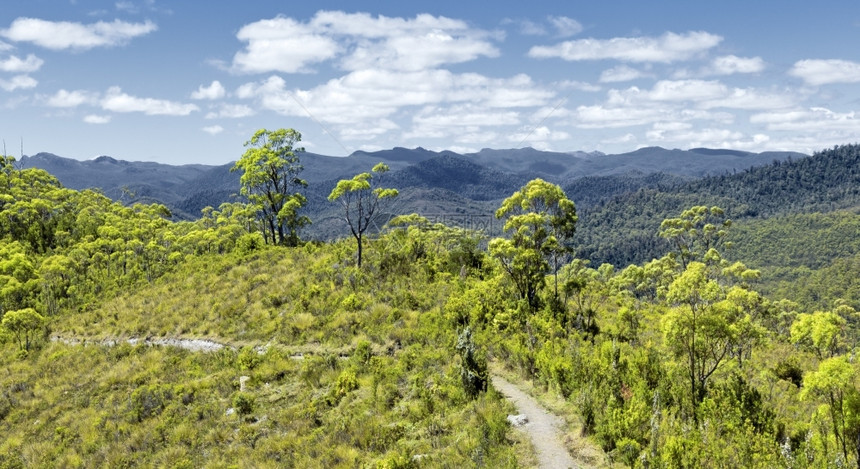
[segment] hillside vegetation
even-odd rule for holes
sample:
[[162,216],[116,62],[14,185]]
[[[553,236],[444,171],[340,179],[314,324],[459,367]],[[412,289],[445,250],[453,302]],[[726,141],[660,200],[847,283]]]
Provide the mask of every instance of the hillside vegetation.
[[660,256],[666,249],[666,244],[654,242],[652,237],[663,219],[670,217],[693,205],[719,205],[735,221],[744,222],[792,214],[826,213],[838,210],[852,209],[860,206],[860,145],[845,145],[817,153],[810,157],[776,162],[767,166],[755,167],[737,174],[714,176],[676,186],[649,188],[619,195],[594,207],[587,207],[582,211],[583,218],[590,221],[579,231],[577,255],[600,263],[607,262],[619,267],[634,263],[641,263]]
[[[489,368],[497,367],[564,403],[570,453],[597,467],[749,467],[824,468],[856,465],[860,457],[860,395],[854,354],[860,332],[856,247],[857,147],[847,145],[800,160],[725,178],[735,192],[718,190],[716,179],[681,185],[675,192],[644,190],[586,211],[557,185],[537,178],[524,183],[496,206],[500,237],[448,226],[415,214],[396,217],[377,235],[323,243],[300,241],[293,247],[275,245],[271,223],[297,224],[301,199],[269,220],[261,205],[235,202],[208,209],[198,221],[173,222],[162,205],[122,206],[95,192],[68,190],[44,170],[14,168],[13,159],[5,156],[0,169],[0,361],[0,467],[234,467],[517,467],[529,460],[529,450],[504,418],[512,409],[489,383]],[[375,172],[341,185],[365,203],[398,197]],[[128,344],[126,338],[210,339],[227,347],[211,352]],[[798,180],[780,203],[748,188]],[[615,265],[582,256],[587,249],[629,259],[654,251],[646,260]],[[584,452],[578,439],[583,436],[604,453]],[[801,168],[814,174],[786,177]]]

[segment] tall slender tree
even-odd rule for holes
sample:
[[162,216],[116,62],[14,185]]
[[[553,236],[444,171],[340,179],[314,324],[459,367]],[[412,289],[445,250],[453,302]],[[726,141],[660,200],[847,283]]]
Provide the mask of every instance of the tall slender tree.
[[351,179],[340,180],[327,198],[332,202],[337,201],[341,204],[344,212],[344,219],[357,243],[357,264],[361,268],[363,248],[363,235],[372,223],[381,203],[398,195],[397,189],[389,188],[373,187],[373,180],[375,176],[379,182],[380,176],[389,171],[389,167],[381,162],[372,168],[372,173],[366,172],[356,175]]
[[272,131],[260,128],[245,144],[247,150],[230,171],[243,171],[240,181],[241,185],[241,192],[258,211],[264,237],[267,242],[295,247],[299,242],[298,230],[311,223],[309,218],[299,214],[299,210],[306,205],[307,199],[298,191],[307,186],[307,182],[298,176],[304,168],[300,163],[299,153],[304,152],[304,148],[295,146],[301,141],[301,134],[293,129],[280,129]]
[[534,179],[503,201],[496,213],[496,218],[506,218],[504,230],[511,233],[511,240],[498,238],[491,241],[489,248],[491,253],[501,261],[505,269],[511,276],[518,289],[522,299],[526,299],[533,308],[538,306],[538,291],[545,285],[544,276],[548,272],[553,272],[555,280],[554,298],[558,304],[558,290],[557,273],[563,262],[564,256],[571,251],[570,242],[575,231],[575,226],[578,219],[574,202],[570,200],[559,186],[540,179]]

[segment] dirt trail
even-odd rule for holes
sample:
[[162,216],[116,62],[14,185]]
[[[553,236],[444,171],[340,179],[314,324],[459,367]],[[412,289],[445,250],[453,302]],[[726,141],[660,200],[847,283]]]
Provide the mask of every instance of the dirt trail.
[[[529,421],[517,429],[527,433],[537,453],[538,467],[542,469],[558,469],[587,467],[576,463],[566,449],[561,439],[563,420],[548,411],[533,398],[502,377],[495,375],[491,377],[493,386],[510,401],[514,404],[519,414],[525,416]],[[121,342],[126,342],[132,345],[141,344],[152,346],[161,346],[176,347],[197,352],[212,352],[225,348],[233,347],[206,339],[155,338],[121,338],[95,340],[55,335],[50,340],[71,345],[91,345],[114,346]],[[298,353],[290,358],[302,359],[304,354]]]
[[514,404],[518,413],[526,416],[529,422],[518,428],[527,433],[536,451],[538,459],[538,468],[546,469],[580,468],[568,452],[562,442],[561,435],[564,422],[561,418],[549,412],[533,398],[500,376],[492,376],[492,385],[510,401]]
[[64,343],[70,345],[89,345],[114,346],[121,342],[125,342],[131,345],[164,346],[181,348],[195,352],[214,352],[226,347],[232,348],[223,344],[206,339],[199,339],[169,338],[168,337],[156,338],[151,337],[141,338],[134,337],[128,338],[94,339],[89,339],[71,338],[59,335],[52,335],[51,341]]

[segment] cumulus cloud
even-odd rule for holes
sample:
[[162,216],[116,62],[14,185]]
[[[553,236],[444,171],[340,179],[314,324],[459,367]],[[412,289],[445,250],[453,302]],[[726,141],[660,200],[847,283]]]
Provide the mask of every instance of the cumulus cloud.
[[613,105],[628,105],[651,101],[652,102],[677,102],[692,101],[696,102],[723,97],[727,94],[728,90],[726,86],[717,81],[693,80],[660,80],[649,90],[633,86],[625,90],[610,90],[608,94],[608,102]]
[[243,73],[259,73],[277,71],[287,73],[310,72],[309,66],[335,57],[339,49],[337,42],[331,38],[313,31],[308,25],[300,23],[290,18],[278,17],[273,19],[262,20],[246,25],[239,30],[237,37],[240,41],[247,42],[245,49],[235,54],[233,61],[233,70]]
[[232,70],[242,73],[262,73],[269,72],[304,73],[313,71],[312,66],[330,60],[337,59],[337,65],[346,70],[353,71],[371,68],[406,71],[418,71],[443,65],[466,62],[483,56],[496,57],[499,53],[490,41],[488,33],[471,28],[463,21],[423,14],[410,19],[375,16],[364,13],[348,13],[337,11],[320,11],[307,22],[300,22],[288,17],[278,17],[250,23],[240,29],[236,37],[247,44],[245,49],[234,55]]
[[0,31],[0,35],[10,40],[18,42],[30,42],[42,47],[54,50],[72,49],[77,50],[85,50],[97,47],[105,47],[121,45],[136,37],[148,34],[158,29],[154,22],[133,23],[117,20],[110,22],[101,21],[93,24],[84,24],[64,21],[56,22],[33,18],[20,17],[14,20],[9,28]]
[[33,54],[29,54],[25,59],[12,55],[5,59],[0,60],[0,71],[14,73],[29,73],[37,71],[43,65],[44,61]]
[[783,93],[769,93],[750,88],[731,88],[716,80],[706,80],[691,79],[687,80],[660,80],[649,90],[641,89],[635,86],[624,90],[609,90],[607,103],[614,106],[631,106],[652,103],[688,103],[693,106],[705,109],[717,108],[750,109],[754,110],[783,108],[795,105],[795,98],[789,94]]
[[796,109],[755,114],[750,117],[750,122],[756,124],[764,124],[768,130],[778,130],[796,132],[823,131],[835,131],[850,132],[854,135],[860,134],[860,117],[853,112],[839,113],[823,107],[813,107],[808,109]]
[[150,98],[142,98],[123,93],[120,87],[110,87],[100,102],[102,108],[109,111],[126,113],[129,112],[139,112],[149,115],[160,115],[185,116],[200,109],[195,104],[186,104],[165,100]]
[[309,90],[289,90],[282,78],[274,76],[262,81],[242,85],[237,91],[237,97],[244,99],[256,99],[263,108],[287,115],[312,116],[320,121],[337,124],[351,125],[364,119],[388,118],[404,107],[435,105],[446,103],[471,103],[491,108],[512,108],[545,105],[556,93],[541,88],[524,74],[505,79],[496,79],[473,73],[455,74],[446,70],[429,70],[410,72],[400,72],[381,70],[360,70],[329,81]]
[[471,105],[458,105],[449,107],[442,107],[434,106],[425,108],[413,118],[413,123],[422,126],[468,128],[475,129],[485,126],[515,125],[520,123],[519,114],[515,111],[492,109]]
[[206,100],[214,100],[222,98],[226,95],[226,91],[222,84],[219,81],[215,80],[208,86],[200,85],[196,91],[191,94],[191,99]]
[[588,92],[596,92],[602,90],[601,86],[592,84],[586,82],[567,80],[555,83],[554,86],[561,89],[569,89]]
[[27,75],[17,75],[8,80],[0,79],[0,88],[4,89],[5,91],[10,92],[20,89],[30,89],[35,87],[38,85],[38,81]]
[[844,60],[834,59],[828,60],[809,59],[797,61],[788,73],[802,79],[808,84],[816,86],[820,85],[836,83],[856,83],[860,82],[860,63]]
[[201,130],[213,136],[223,132],[224,130],[223,126],[218,125],[214,125],[212,126],[207,126],[202,128]]
[[643,77],[644,75],[641,71],[625,65],[620,65],[606,70],[602,72],[599,81],[603,83],[609,83],[631,81]]
[[712,62],[708,70],[711,74],[722,75],[726,75],[742,73],[758,73],[764,70],[765,64],[763,60],[759,57],[744,58],[732,55],[716,57]]
[[639,108],[609,107],[601,105],[595,105],[587,106],[583,105],[577,107],[573,114],[576,127],[591,129],[600,128],[617,128],[650,124],[657,121],[676,119],[675,113],[669,109],[650,108],[644,107]]
[[97,94],[81,90],[68,91],[62,88],[53,95],[46,98],[45,102],[49,107],[68,108],[76,107],[83,104],[93,104],[97,102],[98,98]]
[[86,115],[83,119],[84,123],[95,124],[108,124],[111,120],[111,116],[107,115],[99,115],[92,114]]
[[668,32],[659,37],[647,37],[615,38],[604,40],[592,38],[568,41],[549,46],[533,46],[527,55],[534,58],[559,58],[569,61],[596,60],[612,59],[629,62],[648,62],[669,63],[689,59],[718,45],[724,39],[720,36],[701,31],[695,31],[679,34]]

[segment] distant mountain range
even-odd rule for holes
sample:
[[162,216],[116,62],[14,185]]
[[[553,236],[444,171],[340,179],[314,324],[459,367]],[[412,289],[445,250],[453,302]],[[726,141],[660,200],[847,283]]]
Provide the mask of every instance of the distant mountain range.
[[[488,217],[498,206],[498,201],[508,196],[532,178],[539,177],[561,185],[579,207],[590,207],[614,196],[647,188],[668,187],[709,176],[726,175],[779,161],[803,158],[808,155],[792,152],[774,152],[754,153],[731,150],[698,148],[683,150],[650,147],[623,154],[545,152],[530,148],[499,150],[485,149],[476,153],[460,154],[449,151],[435,152],[418,147],[414,149],[398,148],[375,152],[356,152],[347,157],[334,157],[310,153],[300,155],[304,170],[301,176],[309,182],[307,212],[314,222],[307,235],[323,238],[343,235],[335,206],[327,201],[326,197],[338,180],[367,170],[380,161],[389,165],[393,171],[385,175],[384,185],[398,188],[402,193],[392,210],[401,213],[415,212],[435,216]],[[75,189],[98,188],[107,196],[125,202],[162,203],[171,209],[177,219],[192,219],[198,217],[202,208],[235,200],[239,189],[239,173],[230,171],[232,163],[218,166],[197,164],[176,166],[149,162],[129,162],[105,156],[85,161],[70,159],[47,153],[21,158],[20,166],[41,168],[56,176],[64,186]]]

